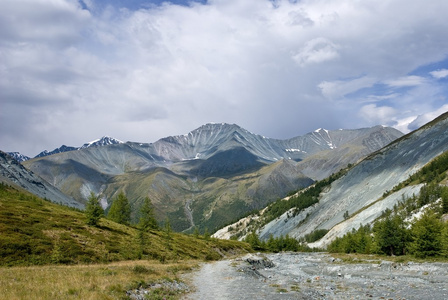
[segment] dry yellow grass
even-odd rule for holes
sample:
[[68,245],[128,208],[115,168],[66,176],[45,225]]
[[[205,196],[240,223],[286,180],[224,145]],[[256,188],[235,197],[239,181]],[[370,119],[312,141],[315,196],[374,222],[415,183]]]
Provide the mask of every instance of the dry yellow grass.
[[148,284],[168,280],[176,280],[178,275],[192,269],[197,266],[197,261],[186,261],[163,264],[158,261],[126,261],[107,264],[81,265],[66,266],[62,265],[0,268],[0,299],[81,299],[85,300],[92,299],[126,299],[126,290],[136,288],[142,283]]

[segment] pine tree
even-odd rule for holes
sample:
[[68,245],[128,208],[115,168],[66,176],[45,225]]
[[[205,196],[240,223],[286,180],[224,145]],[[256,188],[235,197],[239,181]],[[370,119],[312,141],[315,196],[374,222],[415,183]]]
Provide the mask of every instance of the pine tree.
[[99,197],[97,196],[92,192],[91,192],[86,206],[85,213],[87,220],[87,224],[91,226],[97,226],[100,219],[104,214],[103,208],[101,206],[99,201]]
[[442,246],[441,255],[445,257],[448,257],[448,222],[445,222],[442,230],[441,240]]
[[252,232],[248,234],[244,240],[245,242],[249,243],[254,250],[261,250],[264,248],[263,245],[255,231],[252,231]]
[[123,192],[120,192],[120,193],[117,197],[113,202],[109,210],[108,214],[108,218],[118,223],[122,224],[129,225],[131,217],[131,207],[129,201]]
[[158,227],[157,222],[155,218],[153,207],[151,201],[149,197],[146,197],[142,206],[140,210],[140,215],[139,228],[142,230],[147,231],[151,229],[157,229]]
[[443,214],[447,214],[448,212],[448,187],[443,187],[441,194],[442,200],[442,212]]
[[207,227],[204,229],[204,231],[203,236],[205,240],[209,240],[211,235],[210,234]]
[[270,234],[269,238],[266,243],[266,246],[269,251],[275,252],[279,252],[281,250],[278,248],[277,241],[273,236],[273,234]]
[[429,256],[439,255],[442,249],[442,231],[443,225],[437,215],[433,212],[429,211],[424,214],[419,220],[414,223],[412,227],[412,231],[413,241],[410,246],[412,253],[416,256],[422,258]]
[[195,238],[199,238],[199,230],[197,226],[194,226],[194,230],[193,235]]
[[409,232],[406,228],[403,218],[396,214],[387,216],[384,220],[377,222],[374,227],[376,245],[379,251],[389,255],[400,255],[405,254],[407,244],[410,238],[409,236]]
[[164,225],[164,229],[165,237],[168,241],[169,240],[171,239],[171,237],[172,230],[169,218],[167,217],[165,220]]

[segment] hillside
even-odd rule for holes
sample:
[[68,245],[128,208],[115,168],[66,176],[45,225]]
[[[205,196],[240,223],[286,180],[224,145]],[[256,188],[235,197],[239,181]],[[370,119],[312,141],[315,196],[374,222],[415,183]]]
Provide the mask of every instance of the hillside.
[[30,192],[39,197],[47,199],[53,202],[77,208],[84,208],[84,200],[77,201],[71,197],[66,195],[56,188],[31,171],[22,166],[15,158],[1,151],[0,152],[0,182],[15,186]]
[[146,196],[150,197],[156,208],[157,217],[160,222],[168,217],[176,231],[192,231],[195,226],[202,230],[213,231],[256,209],[260,209],[276,199],[281,198],[291,191],[305,187],[326,174],[335,172],[389,143],[402,135],[399,131],[381,126],[352,130],[337,130],[331,131],[320,129],[305,135],[285,140],[276,140],[254,134],[234,124],[207,124],[185,135],[168,137],[151,144],[126,142],[59,153],[23,162],[25,167],[39,175],[69,196],[83,203],[91,192],[101,195],[103,203],[107,208],[120,191],[125,191],[133,207],[132,219],[136,220],[139,206]]
[[115,223],[106,219],[101,219],[98,227],[87,226],[84,214],[77,210],[48,202],[26,192],[21,192],[4,184],[0,184],[0,266],[59,264],[95,263],[139,259],[155,259],[163,262],[171,260],[188,259],[200,259],[204,260],[218,259],[227,253],[237,253],[246,252],[251,250],[246,244],[228,241],[198,238],[180,234],[154,230],[144,233],[142,239],[137,229]]
[[[326,247],[332,240],[364,225],[371,223],[378,218],[387,210],[393,209],[403,199],[419,193],[422,184],[401,184],[431,161],[435,159],[448,150],[448,113],[445,113],[431,122],[370,155],[357,164],[334,176],[321,181],[313,188],[302,191],[293,197],[281,200],[271,205],[259,216],[254,216],[231,225],[239,230],[232,233],[240,236],[255,228],[262,239],[268,239],[271,235],[275,237],[287,235],[299,239],[316,231],[329,232],[319,241],[310,245],[316,247]],[[214,236],[228,236],[229,228],[224,228]],[[251,228],[237,224],[250,223],[251,218],[256,226]]]

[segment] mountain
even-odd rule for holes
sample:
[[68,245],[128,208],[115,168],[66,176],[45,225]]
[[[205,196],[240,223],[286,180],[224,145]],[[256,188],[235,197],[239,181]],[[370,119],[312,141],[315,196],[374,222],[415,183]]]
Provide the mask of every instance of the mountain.
[[360,141],[369,153],[400,137],[402,133],[395,129],[379,126],[369,128],[350,130],[331,130],[319,129],[306,135],[284,140],[273,139],[252,133],[234,124],[212,124],[204,125],[184,135],[163,138],[153,144],[155,154],[166,160],[172,161],[202,159],[206,159],[216,154],[239,146],[244,148],[261,160],[269,163],[283,159],[288,159],[299,161],[316,153],[327,150],[334,150],[358,139],[367,139],[364,141]]
[[[307,186],[327,173],[333,173],[349,164],[386,145],[402,135],[399,131],[381,126],[352,130],[337,130],[331,131],[320,129],[305,135],[285,140],[271,139],[250,132],[234,124],[221,124],[205,124],[185,135],[167,137],[152,143],[115,143],[100,147],[88,147],[74,151],[65,152],[34,159],[24,162],[25,166],[38,174],[68,195],[83,202],[91,192],[102,194],[104,204],[108,206],[120,191],[124,191],[132,203],[134,220],[138,219],[138,209],[146,195],[151,198],[160,221],[168,217],[175,230],[192,230],[194,225],[202,229],[214,230],[255,209],[259,209],[290,192]],[[311,166],[317,168],[320,163],[326,169],[312,173]],[[336,152],[344,154],[339,156],[332,153]]]
[[21,162],[31,159],[31,158],[22,154],[18,152],[7,152],[8,156],[9,155],[15,160],[20,163]]
[[45,150],[39,153],[35,158],[48,156],[51,155],[60,153],[65,152],[76,150],[79,148],[63,145],[61,147],[57,148],[52,151],[48,152],[50,151]]
[[[448,113],[446,113],[417,130],[400,138],[383,148],[371,154],[354,166],[339,175],[339,179],[331,180],[326,179],[329,184],[323,187],[316,199],[305,208],[297,210],[293,207],[274,219],[263,222],[263,217],[257,217],[260,237],[267,240],[271,234],[275,237],[288,235],[298,239],[317,230],[324,230],[329,231],[324,237],[309,246],[316,247],[324,247],[337,237],[358,228],[363,224],[370,224],[380,217],[385,210],[391,209],[406,197],[418,194],[423,184],[400,184],[431,161],[448,151]],[[223,229],[217,236],[223,236],[227,230]],[[269,207],[264,211],[269,215]],[[302,194],[308,193],[305,189]],[[285,198],[283,201],[292,201]],[[231,226],[236,227],[236,223]]]
[[348,131],[344,130],[333,131],[319,130],[312,133],[312,138],[317,135],[322,137],[320,143],[324,140],[330,148],[310,155],[300,162],[300,168],[303,174],[315,180],[321,180],[338,171],[349,164],[355,163],[369,154],[381,148],[391,142],[402,136],[402,133],[390,128],[379,126],[375,127]]
[[43,157],[55,154],[71,151],[83,149],[91,147],[104,146],[123,143],[123,142],[108,136],[104,136],[101,138],[84,144],[80,147],[75,147],[63,145],[61,147],[57,148],[52,151],[48,152],[50,151],[45,150],[38,154],[35,158]]
[[106,136],[103,136],[102,138],[95,140],[91,142],[86,143],[82,146],[78,148],[77,149],[77,150],[92,147],[104,146],[118,144],[124,143],[123,142],[114,138]]
[[53,202],[62,204],[80,209],[84,207],[84,200],[77,201],[66,195],[56,188],[35,174],[24,167],[11,156],[0,150],[0,181],[13,186],[19,187],[32,193],[42,198],[46,198]]
[[[34,157],[35,158],[43,157],[60,153],[77,150],[91,147],[104,146],[123,143],[123,142],[114,138],[106,136],[104,136],[101,138],[84,144],[80,147],[75,147],[63,145],[62,146],[51,151],[44,150]],[[8,152],[8,154],[14,158],[18,162],[23,162],[31,159],[30,157],[23,155],[18,152]]]

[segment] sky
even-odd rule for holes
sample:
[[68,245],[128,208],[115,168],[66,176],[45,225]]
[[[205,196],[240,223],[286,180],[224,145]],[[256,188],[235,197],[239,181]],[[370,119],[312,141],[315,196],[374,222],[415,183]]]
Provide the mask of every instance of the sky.
[[77,146],[104,136],[110,136],[123,141],[154,142],[163,137],[185,134],[209,122],[236,124],[254,133],[273,138],[284,139],[306,134],[318,128],[335,129],[368,127],[378,125],[392,126],[406,133],[415,129],[448,110],[448,1],[444,0],[302,0],[211,0],[193,1],[175,0],[168,2],[157,0],[0,0],[0,150],[34,156],[44,150],[52,150],[62,145]]

